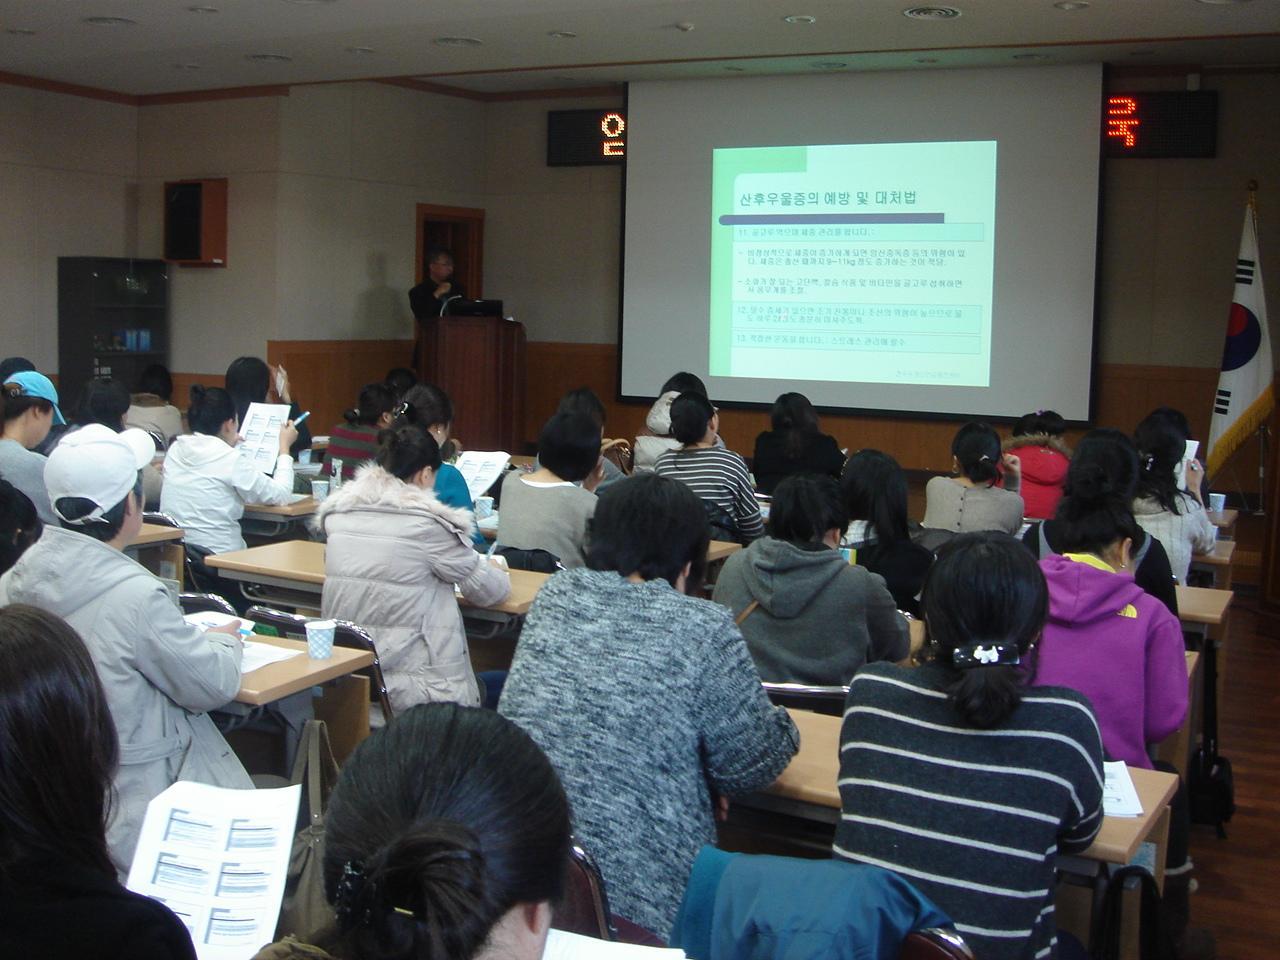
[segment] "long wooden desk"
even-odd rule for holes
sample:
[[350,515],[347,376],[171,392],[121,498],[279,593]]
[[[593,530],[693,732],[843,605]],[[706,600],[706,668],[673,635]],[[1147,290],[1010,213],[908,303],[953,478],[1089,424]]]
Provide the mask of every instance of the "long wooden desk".
[[295,519],[312,515],[318,510],[319,503],[313,497],[307,496],[292,503],[281,505],[251,504],[245,504],[243,517],[247,519],[272,520],[283,518]]
[[267,636],[253,635],[252,640],[298,651],[301,655],[262,667],[242,677],[240,691],[235,698],[237,702],[252,705],[264,705],[372,665],[374,657],[370,652],[335,646],[331,657],[323,660],[314,660],[307,656],[307,642]]
[[[775,783],[764,792],[764,797],[784,801],[780,804],[766,802],[757,805],[782,812],[787,807],[797,815],[830,823],[838,822],[841,802],[837,784],[839,765],[839,743],[842,718],[798,710],[788,710],[801,734],[800,750]],[[1176,790],[1178,777],[1157,771],[1129,768],[1143,806],[1144,815],[1136,818],[1105,817],[1097,838],[1079,858],[1123,865],[1132,860],[1142,842],[1160,826],[1161,815]],[[742,801],[755,807],[757,797]]]
[[143,523],[139,534],[129,546],[134,547],[144,547],[166,542],[182,541],[185,533],[182,529],[160,524]]
[[1227,508],[1221,511],[1206,511],[1208,518],[1212,524],[1220,530],[1220,538],[1234,539],[1234,530],[1239,514],[1239,510]]
[[1226,621],[1233,596],[1231,591],[1211,588],[1177,585],[1176,592],[1180,620],[1185,624],[1193,624],[1207,626],[1220,626]]
[[[325,575],[324,552],[325,544],[313,541],[292,540],[249,548],[244,550],[209,556],[207,564],[219,570],[223,576],[244,583],[274,587],[300,594],[317,602],[322,591]],[[549,576],[528,571],[510,570],[511,593],[507,600],[488,609],[499,613],[518,616],[528,613],[538,590]],[[253,599],[270,599],[246,594]],[[461,605],[470,606],[466,601],[460,598]]]
[[1209,573],[1213,579],[1214,589],[1231,590],[1233,581],[1232,562],[1236,544],[1235,540],[1218,540],[1209,553],[1201,555],[1191,555],[1191,568]]
[[185,550],[182,543],[184,531],[179,528],[144,522],[137,538],[126,548],[126,552],[153,573],[165,579],[177,581],[180,587],[184,584],[185,565]]

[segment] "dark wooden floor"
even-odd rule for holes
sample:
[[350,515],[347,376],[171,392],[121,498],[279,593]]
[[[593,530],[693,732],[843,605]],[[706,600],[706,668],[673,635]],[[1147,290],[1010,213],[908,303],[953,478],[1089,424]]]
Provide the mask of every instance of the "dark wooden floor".
[[1218,956],[1224,960],[1280,956],[1280,662],[1280,616],[1264,614],[1255,599],[1238,595],[1233,609],[1227,648],[1226,695],[1220,718],[1221,752],[1232,761],[1238,812],[1227,826],[1228,839],[1219,841],[1211,827],[1194,827],[1190,849],[1199,886],[1191,901],[1193,924],[1209,928],[1218,939]]

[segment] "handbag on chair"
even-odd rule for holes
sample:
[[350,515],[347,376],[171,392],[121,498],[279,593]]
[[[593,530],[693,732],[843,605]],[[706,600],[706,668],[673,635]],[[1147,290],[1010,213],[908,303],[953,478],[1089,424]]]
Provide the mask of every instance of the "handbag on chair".
[[294,838],[276,939],[292,934],[302,939],[333,922],[333,912],[325,896],[323,874],[324,811],[338,776],[338,766],[334,758],[326,725],[323,721],[309,720],[305,725],[290,780],[292,784],[305,784],[299,819],[301,826]]

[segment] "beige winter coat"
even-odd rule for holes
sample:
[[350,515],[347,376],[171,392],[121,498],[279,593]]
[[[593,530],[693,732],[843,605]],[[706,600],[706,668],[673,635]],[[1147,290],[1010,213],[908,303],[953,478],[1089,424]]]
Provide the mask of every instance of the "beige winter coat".
[[368,463],[321,505],[314,523],[326,534],[326,575],[322,598],[322,615],[353,621],[370,632],[376,645],[393,709],[398,712],[420,703],[446,700],[476,706],[480,700],[454,587],[457,583],[465,599],[478,606],[491,606],[504,600],[510,593],[509,575],[476,552],[471,543],[472,512],[443,505],[431,491],[403,482],[376,465]]

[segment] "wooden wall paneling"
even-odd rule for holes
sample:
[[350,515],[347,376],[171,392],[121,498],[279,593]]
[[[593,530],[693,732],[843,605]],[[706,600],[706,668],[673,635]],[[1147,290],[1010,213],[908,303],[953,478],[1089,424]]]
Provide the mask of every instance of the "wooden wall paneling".
[[369,383],[382,380],[389,368],[410,365],[413,343],[409,340],[336,340],[332,341],[267,341],[267,360],[271,365],[283,364],[288,374],[293,398],[304,411],[312,411],[308,423],[314,435],[325,435],[340,421],[342,412],[356,404],[360,388]]
[[190,400],[190,387],[197,383],[207,387],[225,387],[225,371],[217,373],[205,373],[171,372],[173,387],[172,404],[185,413],[189,406]]

